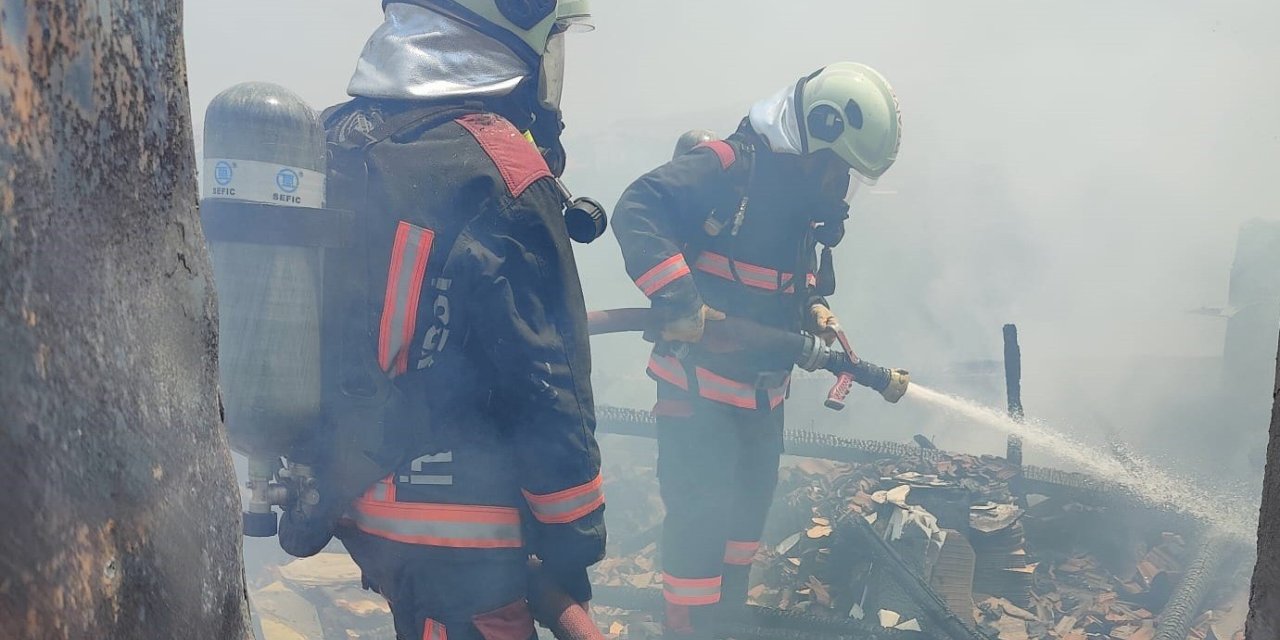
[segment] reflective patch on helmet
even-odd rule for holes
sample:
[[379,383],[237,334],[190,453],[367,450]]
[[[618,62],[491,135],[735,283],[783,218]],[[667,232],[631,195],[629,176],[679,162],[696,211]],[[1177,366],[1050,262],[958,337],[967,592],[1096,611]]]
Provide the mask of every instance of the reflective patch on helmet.
[[844,119],[839,110],[827,104],[820,104],[811,109],[806,119],[807,127],[811,136],[827,143],[831,143],[838,139],[844,130]]
[[851,99],[847,103],[844,110],[846,121],[852,128],[860,130],[863,125],[863,114],[861,109],[857,102]]

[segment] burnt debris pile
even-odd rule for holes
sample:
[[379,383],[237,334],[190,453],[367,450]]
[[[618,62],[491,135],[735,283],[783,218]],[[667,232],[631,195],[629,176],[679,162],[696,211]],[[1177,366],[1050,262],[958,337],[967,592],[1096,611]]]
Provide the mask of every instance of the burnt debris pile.
[[[914,638],[1026,640],[1239,640],[1247,605],[1243,569],[1248,559],[1237,543],[1223,542],[1195,520],[1171,510],[1145,506],[1122,489],[1087,476],[1018,465],[1002,457],[959,454],[904,444],[850,440],[824,434],[787,432],[787,451],[763,543],[753,560],[748,606],[725,615],[717,634],[724,638],[809,640]],[[613,640],[661,638],[662,584],[660,538],[663,509],[655,476],[656,450],[649,438],[653,423],[647,413],[603,408],[601,424],[602,440],[610,535],[607,558],[591,569],[595,595],[592,612],[603,634]],[[252,602],[265,640],[305,638],[378,640],[394,638],[388,609],[381,597],[361,589],[359,571],[339,548],[261,572],[253,580]]]
[[[1173,638],[1232,640],[1239,637],[1245,605],[1230,584],[1241,566],[1239,550],[1218,541],[1193,520],[1135,502],[1122,493],[1108,492],[1106,483],[1086,482],[1072,475],[1025,469],[999,457],[958,454],[889,443],[861,443],[864,456],[840,453],[845,462],[810,457],[790,458],[783,467],[764,542],[754,559],[748,609],[723,628],[725,637],[770,637],[770,633],[853,638],[930,637],[943,638],[1167,640]],[[620,535],[607,559],[595,568],[597,622],[608,636],[622,640],[660,637],[661,575],[656,504],[636,510],[657,487],[648,485],[651,452],[634,437],[605,441],[628,452],[612,456],[612,481],[610,527]],[[788,444],[824,440],[816,434],[789,433]],[[643,436],[632,420],[620,431]],[[1048,478],[1059,475],[1070,480],[1059,487]]]

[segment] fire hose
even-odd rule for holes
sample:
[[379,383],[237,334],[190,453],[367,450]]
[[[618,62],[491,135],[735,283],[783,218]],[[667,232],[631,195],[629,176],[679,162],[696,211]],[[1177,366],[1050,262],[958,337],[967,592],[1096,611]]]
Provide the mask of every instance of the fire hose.
[[[742,318],[729,317],[724,319],[707,322],[703,339],[699,345],[709,351],[725,353],[750,348],[757,351],[785,354],[796,364],[809,371],[824,369],[836,375],[837,379],[829,391],[825,406],[834,410],[843,410],[852,382],[878,391],[888,402],[897,402],[906,391],[910,376],[905,370],[885,368],[861,359],[854,353],[843,330],[838,327],[833,328],[842,351],[830,349],[816,335],[787,331],[759,324]],[[661,322],[659,316],[649,308],[623,308],[588,313],[588,327],[591,335],[627,332],[642,332],[648,335],[657,335]]]
[[536,620],[544,626],[559,640],[604,640],[603,636],[595,624],[586,606],[576,602],[548,579],[542,572],[540,562],[531,559],[529,564],[530,582],[529,605]]

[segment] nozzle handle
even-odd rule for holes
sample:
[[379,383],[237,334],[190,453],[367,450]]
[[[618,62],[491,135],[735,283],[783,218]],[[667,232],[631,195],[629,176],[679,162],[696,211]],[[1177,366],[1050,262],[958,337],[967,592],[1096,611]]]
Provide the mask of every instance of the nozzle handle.
[[827,408],[838,411],[846,407],[846,399],[850,392],[852,385],[855,381],[853,374],[849,372],[842,372],[838,374],[837,381],[829,391],[824,404]]

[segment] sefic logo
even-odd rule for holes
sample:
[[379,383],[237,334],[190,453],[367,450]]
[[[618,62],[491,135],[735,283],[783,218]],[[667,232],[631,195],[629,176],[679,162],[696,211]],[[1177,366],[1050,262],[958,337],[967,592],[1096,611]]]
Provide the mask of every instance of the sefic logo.
[[211,195],[235,196],[236,192],[234,187],[228,187],[234,177],[234,165],[228,161],[222,160],[215,164],[213,175],[215,183],[220,186],[213,187]]
[[282,193],[273,193],[273,200],[293,204],[301,204],[301,196],[291,195],[297,191],[300,185],[300,175],[292,169],[284,168],[279,171],[276,175],[275,181],[278,188]]

